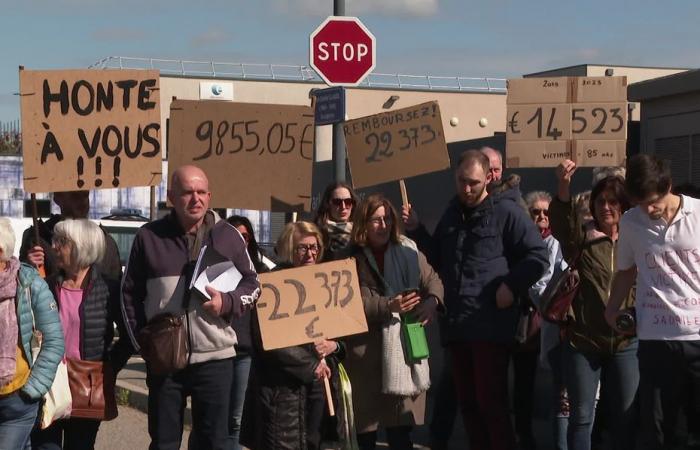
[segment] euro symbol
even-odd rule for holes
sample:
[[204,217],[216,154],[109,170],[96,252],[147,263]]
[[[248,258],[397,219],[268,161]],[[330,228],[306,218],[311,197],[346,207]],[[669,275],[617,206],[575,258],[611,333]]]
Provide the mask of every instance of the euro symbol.
[[320,320],[320,316],[316,316],[305,328],[306,333],[307,337],[314,339],[315,338],[321,337],[324,335],[321,333],[315,333],[314,327],[314,323],[319,320]]
[[516,118],[519,113],[519,111],[515,111],[512,116],[511,120],[508,123],[508,127],[509,125],[512,134],[520,134],[520,130],[515,129],[517,128],[518,122]]

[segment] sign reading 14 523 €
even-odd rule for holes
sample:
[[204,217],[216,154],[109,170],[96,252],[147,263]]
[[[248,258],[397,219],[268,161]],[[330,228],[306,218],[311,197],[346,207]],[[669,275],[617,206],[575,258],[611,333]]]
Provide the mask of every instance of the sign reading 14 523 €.
[[564,77],[560,78],[537,78],[508,80],[507,145],[507,167],[546,167],[555,166],[564,159],[572,159],[580,166],[607,166],[620,164],[624,158],[627,129],[626,77]]

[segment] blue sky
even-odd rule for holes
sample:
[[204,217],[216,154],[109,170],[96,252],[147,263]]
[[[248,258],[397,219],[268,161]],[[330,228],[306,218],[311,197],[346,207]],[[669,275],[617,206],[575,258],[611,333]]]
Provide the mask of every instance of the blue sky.
[[[530,72],[583,63],[683,67],[698,67],[700,59],[700,3],[696,0],[674,1],[547,0],[533,1],[486,0],[479,2],[452,0],[346,0],[346,14],[359,16],[377,38],[377,72],[421,75],[515,77]],[[112,55],[251,63],[308,64],[308,34],[327,16],[332,14],[333,0],[261,0],[257,1],[215,0],[188,1],[180,0],[0,0],[0,35],[2,63],[0,67],[0,121],[19,119],[17,67],[23,65],[30,69],[83,68],[104,57]]]

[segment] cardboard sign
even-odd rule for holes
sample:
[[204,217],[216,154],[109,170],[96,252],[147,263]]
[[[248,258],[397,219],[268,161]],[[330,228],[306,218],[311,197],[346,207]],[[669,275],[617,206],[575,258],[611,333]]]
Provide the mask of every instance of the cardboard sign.
[[533,78],[508,80],[508,89],[506,135],[507,140],[506,157],[507,167],[555,167],[564,159],[572,159],[581,167],[609,166],[621,164],[625,157],[627,126],[626,77],[560,77],[556,78]]
[[19,70],[20,85],[24,178],[24,190],[31,193],[158,185],[161,179],[162,166],[159,85],[159,72],[152,70],[69,70],[41,71]]
[[264,349],[268,350],[292,346],[366,332],[367,324],[357,276],[355,260],[351,258],[343,260],[301,267],[259,275],[262,289],[261,296],[256,303],[257,313]]
[[209,186],[212,193],[211,207],[222,207],[280,211],[306,211],[310,209],[312,170],[314,143],[314,115],[311,107],[307,106],[179,100],[174,100],[171,104],[170,129],[168,150],[169,172],[183,165],[193,164],[203,169],[209,178]]
[[346,122],[344,126],[344,131],[352,181],[355,188],[360,188],[450,168],[450,163],[446,145],[438,103],[434,101],[406,108],[361,118]]

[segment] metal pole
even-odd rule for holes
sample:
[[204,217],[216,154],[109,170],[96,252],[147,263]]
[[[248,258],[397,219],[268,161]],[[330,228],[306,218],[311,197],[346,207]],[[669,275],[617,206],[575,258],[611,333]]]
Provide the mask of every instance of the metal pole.
[[[334,164],[334,175],[337,182],[346,182],[346,161],[345,142],[342,123],[336,123],[332,125],[333,129],[333,134],[332,149]],[[345,16],[345,0],[334,0],[334,16]],[[341,95],[345,96],[345,91],[344,88]]]

